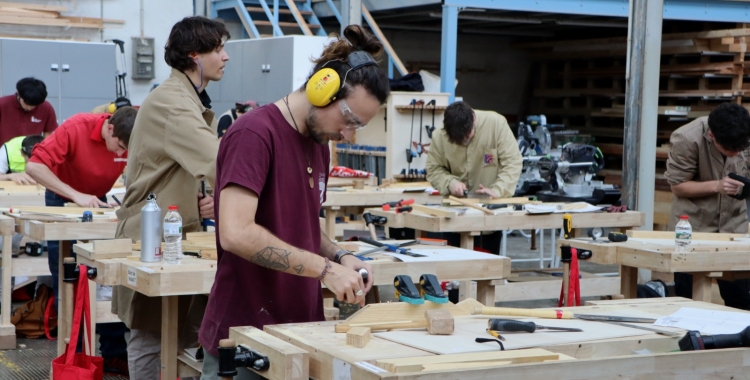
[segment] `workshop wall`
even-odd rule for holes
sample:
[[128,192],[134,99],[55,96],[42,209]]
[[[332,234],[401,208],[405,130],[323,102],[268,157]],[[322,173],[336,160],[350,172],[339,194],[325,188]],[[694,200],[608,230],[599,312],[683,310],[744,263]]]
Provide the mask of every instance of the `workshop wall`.
[[[511,47],[511,38],[502,36],[468,35],[459,35],[456,76],[458,80],[456,95],[461,96],[475,108],[495,111],[508,116],[513,121],[525,104],[524,93],[528,86],[531,62],[527,51]],[[441,33],[384,30],[387,38],[408,70],[426,70],[439,77],[440,71]],[[242,34],[242,24],[238,22],[228,21],[227,26],[234,39]]]
[[[58,38],[101,42],[114,39],[125,40],[125,53],[128,91],[133,104],[140,104],[154,86],[169,77],[170,69],[163,60],[164,46],[172,25],[184,17],[193,15],[194,8],[193,0],[140,0],[71,0],[51,1],[29,0],[23,2],[44,5],[65,6],[69,10],[62,15],[125,20],[125,25],[107,24],[105,30],[72,28],[65,29],[62,27],[0,24],[0,36],[22,36],[46,38]],[[145,37],[155,37],[155,78],[151,80],[132,80],[132,49],[131,38],[141,36],[141,29]],[[141,25],[141,3],[143,4],[144,16],[143,25]],[[121,59],[118,52],[117,61],[119,66]],[[113,72],[112,81],[116,80]]]

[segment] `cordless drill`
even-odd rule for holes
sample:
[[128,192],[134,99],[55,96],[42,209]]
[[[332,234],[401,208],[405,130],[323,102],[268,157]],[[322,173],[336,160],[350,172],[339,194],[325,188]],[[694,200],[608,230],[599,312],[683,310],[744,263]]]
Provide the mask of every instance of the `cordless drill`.
[[750,325],[739,333],[731,334],[724,334],[708,336],[702,336],[699,331],[690,331],[682,338],[677,342],[681,351],[686,351],[703,350],[729,348],[744,347],[750,347]]

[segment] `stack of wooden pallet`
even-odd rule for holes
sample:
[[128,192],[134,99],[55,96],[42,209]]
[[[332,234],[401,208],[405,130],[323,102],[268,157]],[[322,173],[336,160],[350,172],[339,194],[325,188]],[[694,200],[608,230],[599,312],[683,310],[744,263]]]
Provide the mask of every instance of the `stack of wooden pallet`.
[[67,7],[63,6],[42,5],[34,4],[6,2],[0,2],[0,24],[48,26],[100,29],[105,28],[105,24],[111,24],[120,25],[124,24],[124,20],[119,20],[71,16],[62,16],[61,13],[68,11]]
[[[616,38],[535,43],[518,45],[518,47],[533,51],[532,55],[540,61],[530,112],[546,114],[551,122],[561,122],[572,128],[595,137],[596,141],[620,144],[623,136],[626,54],[627,42],[625,36]],[[659,100],[659,144],[666,143],[672,130],[692,119],[706,115],[721,102],[733,101],[741,104],[743,96],[750,90],[750,83],[745,83],[745,78],[750,72],[750,67],[745,67],[745,57],[750,36],[750,27],[702,32],[667,34],[663,35]],[[622,145],[609,149],[611,154],[618,154]]]

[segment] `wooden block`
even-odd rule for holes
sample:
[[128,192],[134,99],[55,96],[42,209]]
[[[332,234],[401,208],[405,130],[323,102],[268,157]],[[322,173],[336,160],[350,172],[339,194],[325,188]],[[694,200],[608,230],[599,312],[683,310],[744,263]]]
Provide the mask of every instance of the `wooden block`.
[[324,307],[324,316],[326,321],[329,321],[338,320],[340,315],[340,311],[338,308],[332,307]]
[[437,309],[435,310],[429,310],[425,311],[425,317],[427,320],[427,329],[429,334],[434,335],[451,335],[454,330],[454,319],[449,311],[442,309]]
[[418,211],[434,216],[448,218],[454,218],[458,215],[457,211],[447,210],[443,208],[434,207],[416,204],[412,204],[411,206],[414,210]]
[[353,188],[356,189],[364,189],[364,180],[354,180],[354,183]]
[[132,250],[131,247],[132,243],[132,239],[114,239],[110,240],[93,240],[93,253],[98,256],[104,254],[131,254]]
[[309,371],[309,353],[305,350],[285,341],[275,337],[265,332],[254,327],[231,327],[229,333],[229,338],[235,340],[238,344],[247,346],[265,355],[269,358],[271,364],[268,370],[263,372],[255,372],[260,374],[264,377],[271,380],[308,380],[310,376]]
[[346,344],[359,348],[364,348],[370,340],[371,336],[371,329],[367,327],[355,327],[346,332]]

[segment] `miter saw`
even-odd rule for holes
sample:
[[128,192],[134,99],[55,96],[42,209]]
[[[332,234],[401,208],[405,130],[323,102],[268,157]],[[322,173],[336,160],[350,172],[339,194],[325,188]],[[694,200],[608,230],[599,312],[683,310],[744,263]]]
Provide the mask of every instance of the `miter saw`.
[[[615,185],[606,185],[601,181],[593,180],[594,175],[604,167],[604,159],[600,150],[592,145],[569,143],[555,149],[551,149],[552,141],[549,129],[560,129],[562,125],[547,125],[545,116],[528,116],[526,124],[520,123],[518,137],[519,148],[523,157],[523,170],[516,189],[516,195],[536,195],[538,200],[552,202],[568,202],[583,201],[593,204],[616,204],[622,195]],[[532,126],[537,128],[532,132]]]

